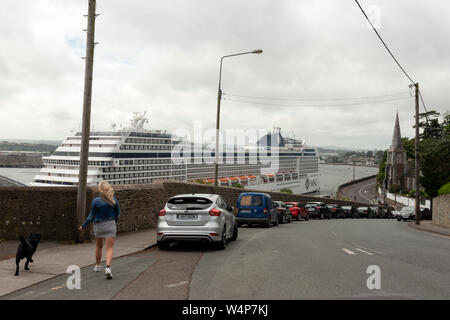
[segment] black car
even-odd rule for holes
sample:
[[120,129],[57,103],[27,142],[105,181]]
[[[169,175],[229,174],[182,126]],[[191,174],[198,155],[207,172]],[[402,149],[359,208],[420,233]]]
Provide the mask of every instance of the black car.
[[357,218],[370,218],[372,215],[372,210],[368,207],[358,207],[355,212],[354,217]]
[[328,204],[327,206],[330,211],[331,214],[333,218],[345,218],[345,213],[341,206],[337,204]]
[[432,220],[432,212],[427,208],[423,208],[425,209],[421,209],[421,219],[424,220]]
[[354,212],[355,211],[353,207],[351,206],[342,206],[341,209],[342,209],[344,213],[344,217],[347,218],[353,218]]
[[274,206],[277,210],[279,223],[282,224],[286,222],[287,222],[291,223],[292,221],[293,220],[291,211],[287,207],[285,202],[279,201],[274,201]]
[[384,211],[381,207],[375,206],[374,207],[370,207],[371,211],[372,211],[370,215],[371,218],[377,218],[375,219],[385,218],[386,216],[385,209]]
[[322,202],[308,202],[305,206],[305,207],[308,211],[309,216],[312,218],[317,218],[321,219],[326,218],[331,219],[331,213],[326,204]]

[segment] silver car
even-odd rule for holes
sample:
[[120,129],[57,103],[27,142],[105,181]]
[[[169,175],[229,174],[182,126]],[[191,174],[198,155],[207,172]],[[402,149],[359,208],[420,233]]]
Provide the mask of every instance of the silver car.
[[399,213],[397,217],[398,222],[399,221],[403,220],[405,221],[410,220],[414,220],[415,218],[415,208],[413,207],[404,207]]
[[210,194],[184,194],[175,196],[168,200],[164,209],[160,211],[157,227],[157,244],[160,249],[168,249],[170,242],[178,241],[196,241],[211,242],[215,244],[217,248],[221,249],[225,248],[227,240],[236,240],[238,235],[238,229],[232,207],[228,205],[220,195]]

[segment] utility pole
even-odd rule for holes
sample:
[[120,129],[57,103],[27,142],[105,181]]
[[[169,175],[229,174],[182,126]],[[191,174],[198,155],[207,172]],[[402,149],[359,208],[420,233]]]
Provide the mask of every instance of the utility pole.
[[421,216],[420,207],[420,179],[419,156],[419,93],[420,95],[419,87],[419,83],[415,83],[415,87],[415,130],[416,128],[415,135],[415,190],[416,188],[415,197],[416,219],[416,225],[420,225]]
[[[84,94],[83,105],[82,128],[82,135],[80,153],[80,161],[78,187],[77,200],[77,209],[76,214],[78,225],[77,227],[81,225],[85,218],[86,202],[86,196],[88,163],[90,127],[92,91],[93,69],[93,62],[95,42],[95,36],[96,0],[89,0],[88,13],[87,17],[88,19],[86,48],[85,67]],[[76,232],[76,242],[83,242],[83,232]]]

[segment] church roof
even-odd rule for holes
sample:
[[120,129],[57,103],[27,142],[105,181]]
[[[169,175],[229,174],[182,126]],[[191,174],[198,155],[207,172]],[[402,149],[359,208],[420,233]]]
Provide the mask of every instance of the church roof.
[[392,144],[390,148],[390,151],[401,150],[403,150],[401,134],[399,120],[398,112],[397,112],[395,125],[392,140]]

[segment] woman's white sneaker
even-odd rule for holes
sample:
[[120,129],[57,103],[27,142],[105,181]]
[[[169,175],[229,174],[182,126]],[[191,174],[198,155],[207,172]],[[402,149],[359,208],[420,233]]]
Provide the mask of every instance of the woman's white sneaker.
[[93,268],[94,272],[100,272],[101,270],[101,266],[99,265],[95,265],[94,270]]
[[112,279],[112,274],[111,269],[108,265],[105,269],[105,273],[106,279]]

